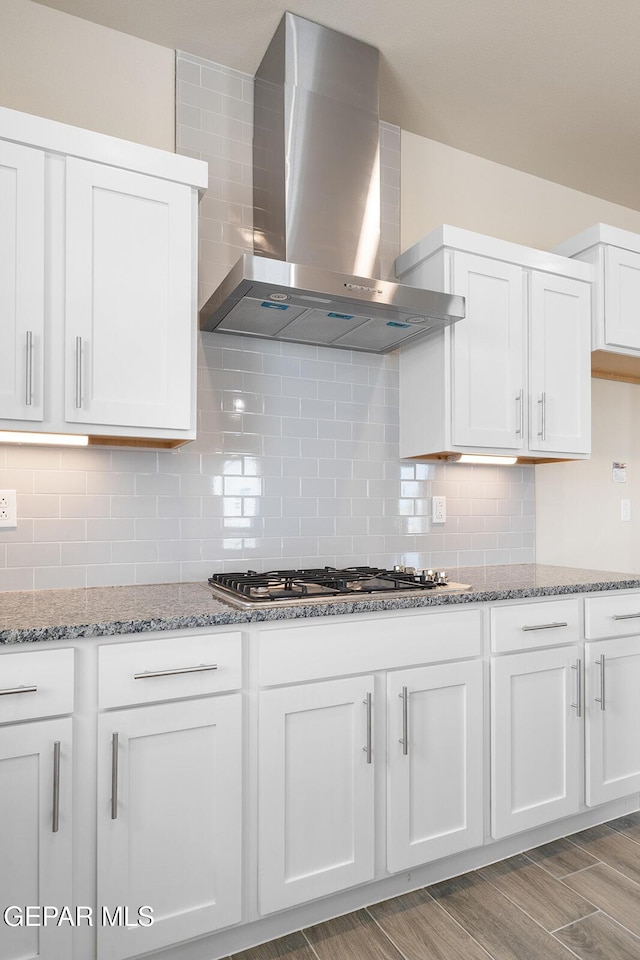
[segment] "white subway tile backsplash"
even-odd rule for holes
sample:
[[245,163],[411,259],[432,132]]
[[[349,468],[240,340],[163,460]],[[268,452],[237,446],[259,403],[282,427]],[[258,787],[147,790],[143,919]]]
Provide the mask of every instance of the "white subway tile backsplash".
[[94,565],[86,567],[86,586],[91,587],[121,585],[128,585],[136,583],[135,574],[136,568],[134,563],[113,563],[102,565]]
[[[502,467],[400,461],[398,457],[398,357],[394,353],[383,356],[202,332],[199,345],[199,425],[197,441],[175,452],[0,447],[0,487],[18,490],[18,529],[0,532],[0,591],[203,579],[230,566],[261,569],[296,566],[404,563],[422,567],[534,561],[534,476],[532,466]],[[181,52],[177,57],[177,139],[179,152],[207,159],[210,165],[209,189],[200,205],[200,298],[208,297],[241,253],[252,251],[252,156],[253,84],[250,76]],[[399,247],[400,129],[381,123],[381,276],[391,276]],[[447,496],[448,520],[442,529],[430,525],[432,495]]]
[[57,566],[35,567],[33,571],[34,580],[33,586],[34,590],[65,589],[83,587],[87,585],[87,571],[91,568],[83,566]]
[[0,591],[11,591],[34,590],[34,572],[33,568],[14,568],[0,569]]
[[[86,539],[87,520],[78,518],[76,519],[34,519],[33,524],[33,541],[39,543],[52,542],[59,543],[65,541],[81,541]],[[20,530],[20,521],[17,529]]]
[[[61,494],[60,499],[60,516],[64,518],[71,518],[75,517],[88,518],[107,517],[111,515],[111,497],[103,495],[97,495]],[[113,498],[117,500],[121,500],[126,498]]]
[[103,541],[95,542],[86,541],[78,543],[64,543],[60,545],[60,563],[63,565],[73,565],[102,564],[109,563],[112,558],[112,550],[118,543],[111,544]]
[[[22,518],[56,518],[60,516],[60,496],[52,494],[48,495],[42,494],[29,494],[17,493],[17,506],[18,516]],[[5,488],[10,487],[4,480]]]
[[9,567],[21,567],[25,566],[32,567],[48,565],[60,565],[60,543],[28,543],[26,544],[8,544],[7,549],[7,563]]
[[86,523],[86,539],[89,541],[105,541],[110,542],[120,540],[131,540],[135,538],[135,525],[136,521],[133,518],[129,519],[110,519],[88,519]]

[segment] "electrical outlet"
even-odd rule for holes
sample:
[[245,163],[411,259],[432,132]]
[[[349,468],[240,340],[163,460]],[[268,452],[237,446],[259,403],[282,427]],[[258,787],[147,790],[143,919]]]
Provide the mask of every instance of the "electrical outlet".
[[631,501],[628,499],[621,499],[620,503],[621,507],[621,513],[620,520],[626,522],[631,522]]
[[12,529],[17,527],[17,515],[16,494],[16,490],[0,490],[0,530],[5,529]]
[[446,523],[446,496],[434,496],[432,499],[432,523]]

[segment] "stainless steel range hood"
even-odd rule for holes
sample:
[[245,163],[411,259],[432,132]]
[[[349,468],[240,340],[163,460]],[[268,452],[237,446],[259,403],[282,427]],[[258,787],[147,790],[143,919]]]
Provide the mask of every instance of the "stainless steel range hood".
[[199,313],[203,330],[380,353],[384,353],[464,317],[464,299],[374,278],[379,271],[380,209],[380,159],[378,97],[378,51],[373,47],[295,15],[286,12],[256,74],[254,100],[254,255],[243,256]]

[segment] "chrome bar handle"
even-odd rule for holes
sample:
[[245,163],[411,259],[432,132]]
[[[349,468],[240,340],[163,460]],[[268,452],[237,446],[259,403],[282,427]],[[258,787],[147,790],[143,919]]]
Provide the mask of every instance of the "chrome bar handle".
[[408,688],[404,685],[399,696],[402,700],[402,739],[399,740],[403,747],[403,754],[404,756],[408,755],[409,742],[408,737]]
[[544,441],[546,438],[546,392],[542,392],[539,401],[538,399],[538,404],[541,408],[540,425],[540,429],[538,432],[538,437]]
[[523,437],[524,429],[524,424],[523,389],[521,389],[515,399],[517,407],[517,421],[518,425],[515,432],[518,436]]
[[53,803],[52,826],[52,832],[57,833],[59,829],[59,812],[60,790],[60,741],[54,741],[54,747],[53,770]]
[[577,717],[581,717],[583,709],[582,698],[582,661],[579,657],[572,666],[572,670],[576,670],[576,702],[571,704],[572,707],[576,708],[577,714],[576,712]]
[[522,631],[526,632],[533,631],[550,629],[557,628],[568,627],[568,622],[550,622],[550,623],[535,625],[526,625],[522,627]]
[[366,693],[366,699],[362,701],[366,706],[367,711],[366,742],[366,746],[362,748],[366,755],[367,759],[366,760],[367,764],[372,764],[372,693]]
[[75,340],[75,407],[79,409],[82,407],[82,337],[77,336]]
[[11,688],[0,689],[0,696],[9,695],[31,693],[37,692],[37,686],[33,685],[31,686],[22,686]]
[[605,657],[603,653],[599,659],[595,661],[600,668],[601,672],[600,677],[600,698],[596,697],[595,701],[599,703],[601,711],[604,711],[606,706],[605,685]]
[[113,733],[111,747],[112,760],[111,781],[111,820],[117,819],[118,813],[118,757],[119,737],[118,733]]
[[209,671],[214,671],[218,669],[218,664],[211,664],[209,665],[203,665],[159,671],[145,671],[133,676],[134,680],[177,675]]
[[33,332],[29,329],[26,333],[26,358],[25,381],[25,406],[31,406],[33,402]]
[[615,621],[640,618],[640,612],[636,613],[627,614],[619,615],[613,615],[613,618]]

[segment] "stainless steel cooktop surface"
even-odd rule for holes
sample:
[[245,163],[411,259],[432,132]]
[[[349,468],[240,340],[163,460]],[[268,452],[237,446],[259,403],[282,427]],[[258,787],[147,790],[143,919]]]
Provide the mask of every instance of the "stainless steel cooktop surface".
[[471,591],[471,585],[448,581],[446,571],[423,570],[397,565],[390,569],[365,566],[357,566],[339,569],[330,567],[300,570],[278,570],[261,573],[252,570],[212,575],[208,580],[215,595],[234,606],[242,608],[275,607],[282,605],[318,603],[391,596],[401,598],[429,592],[440,594]]

